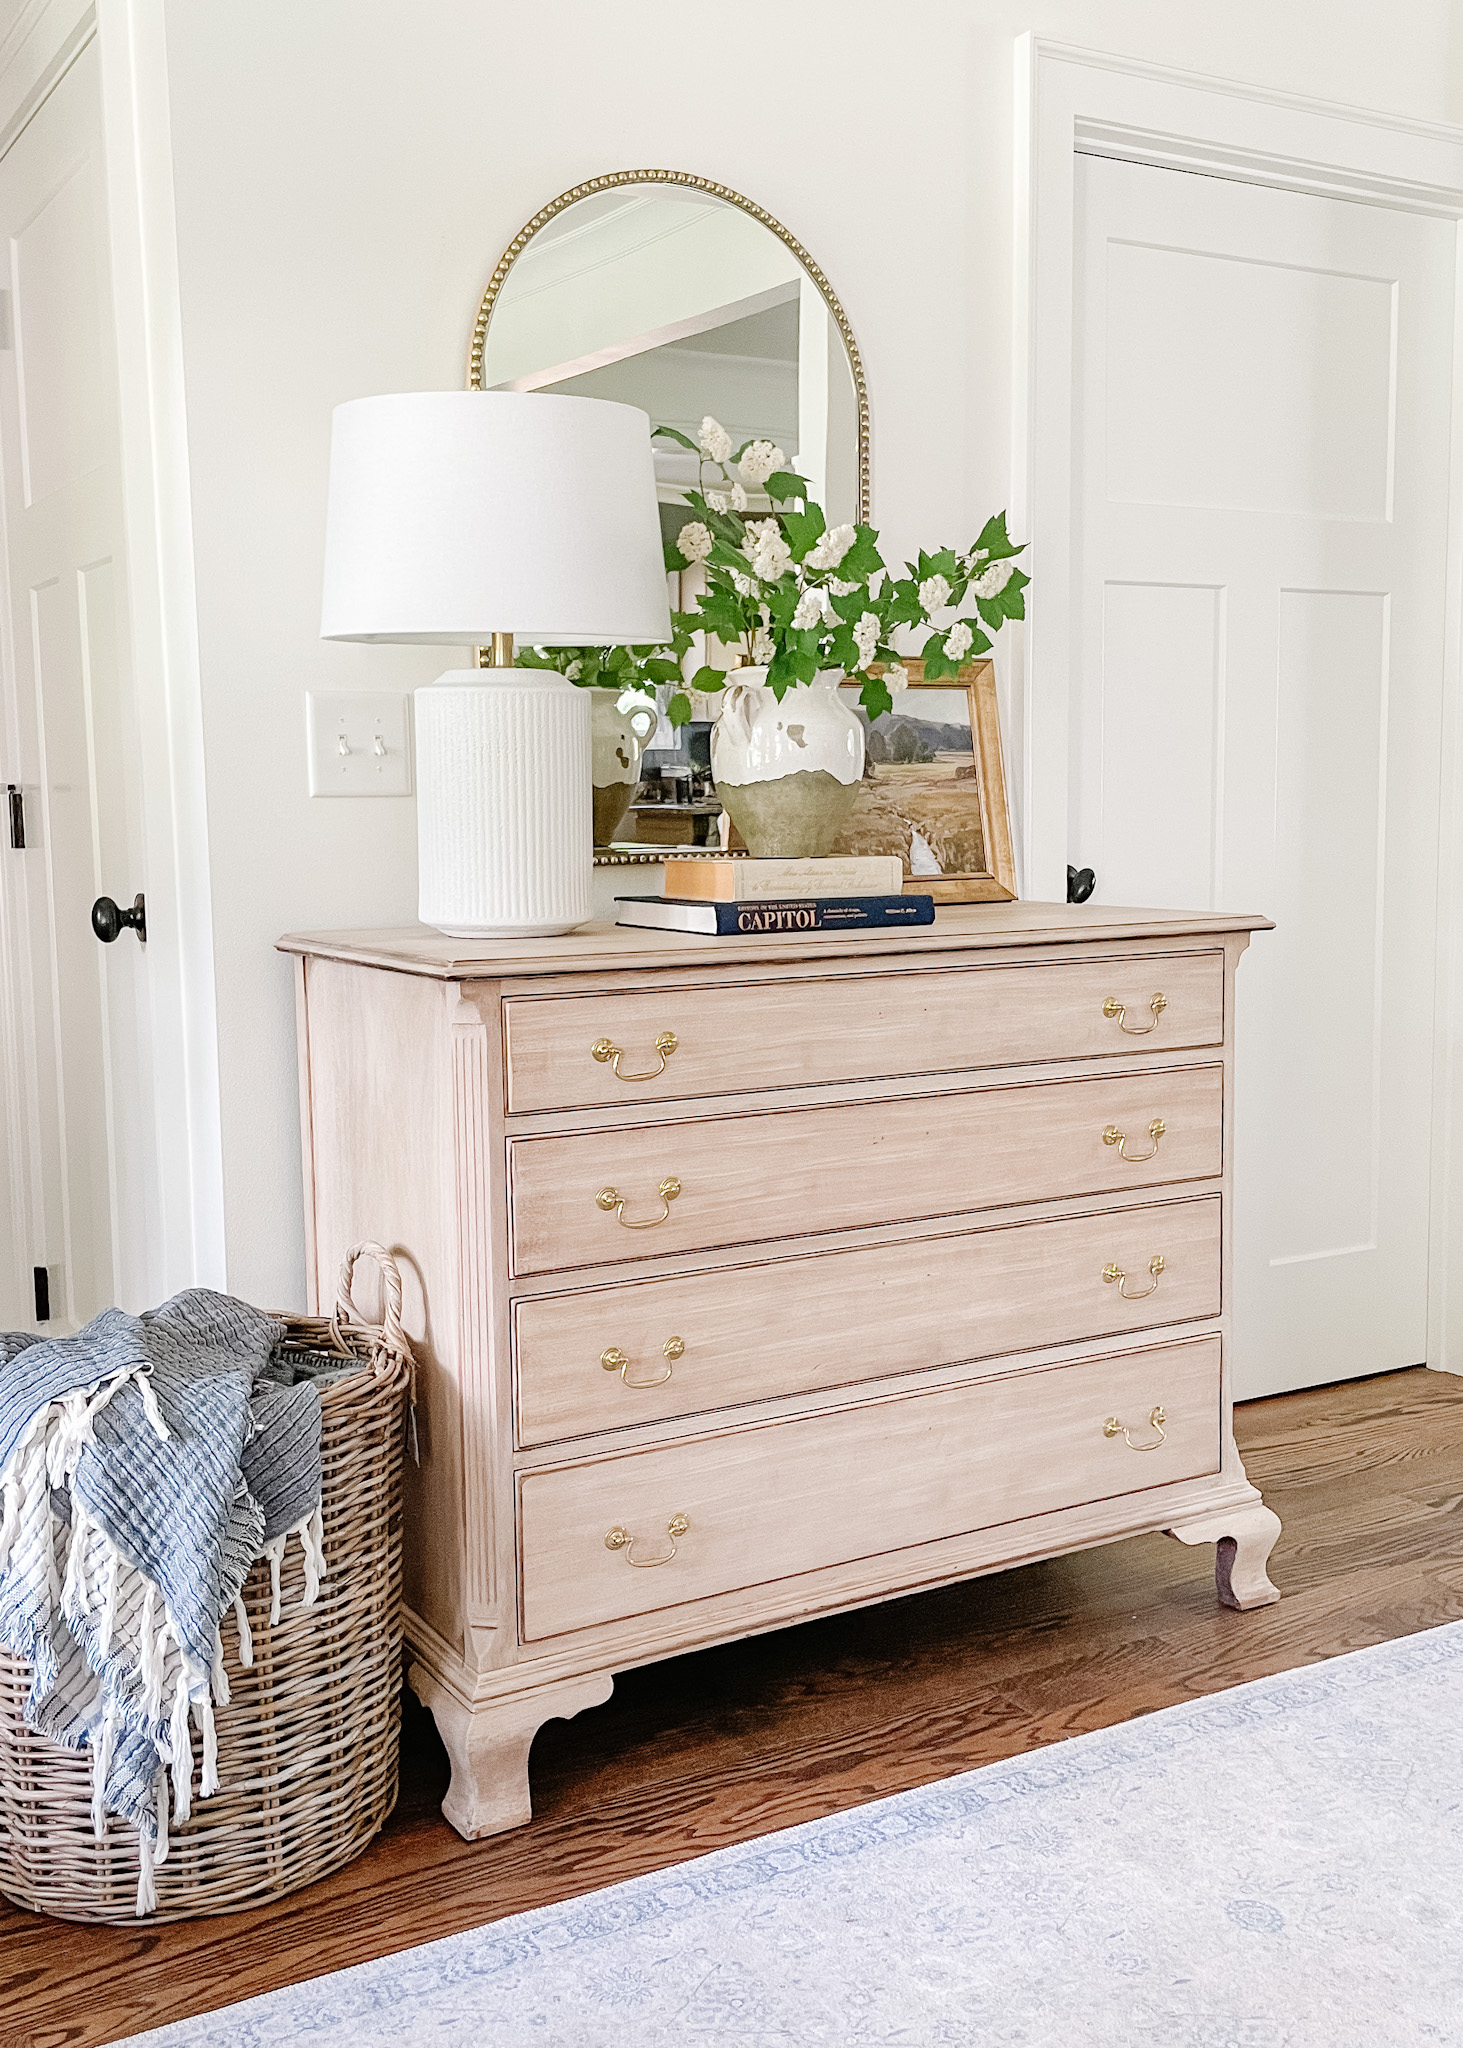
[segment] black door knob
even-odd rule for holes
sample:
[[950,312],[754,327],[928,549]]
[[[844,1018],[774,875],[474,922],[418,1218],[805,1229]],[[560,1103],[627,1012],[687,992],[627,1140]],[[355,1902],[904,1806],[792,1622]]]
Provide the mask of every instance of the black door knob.
[[91,915],[92,927],[97,938],[107,944],[113,943],[125,928],[133,929],[142,943],[147,942],[145,898],[140,892],[135,898],[131,908],[124,910],[109,896],[101,896],[93,905]]
[[1086,902],[1093,894],[1096,880],[1094,871],[1089,868],[1077,869],[1069,865],[1067,869],[1067,899],[1069,903],[1078,904]]

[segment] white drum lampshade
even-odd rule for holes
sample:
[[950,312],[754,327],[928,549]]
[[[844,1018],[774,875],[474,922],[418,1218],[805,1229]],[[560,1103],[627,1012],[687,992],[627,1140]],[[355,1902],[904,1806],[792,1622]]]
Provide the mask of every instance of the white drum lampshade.
[[[647,415],[636,408],[601,400],[547,394],[468,391],[395,395],[354,401],[334,411],[321,630],[323,638],[473,646],[506,634],[531,644],[662,644],[670,625]],[[449,671],[415,694],[420,919],[454,936],[532,936],[568,930],[589,918],[592,859],[591,748],[588,694],[550,672],[500,667]]]

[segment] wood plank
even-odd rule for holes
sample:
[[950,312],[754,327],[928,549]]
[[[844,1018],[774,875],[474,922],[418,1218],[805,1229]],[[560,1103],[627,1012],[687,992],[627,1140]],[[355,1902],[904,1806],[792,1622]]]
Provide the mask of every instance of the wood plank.
[[1186,1699],[1463,1616],[1463,1382],[1419,1370],[1261,1401],[1235,1413],[1240,1447],[1286,1525],[1274,1565],[1286,1599],[1246,1616],[1215,1608],[1205,1556],[1153,1536],[795,1627],[626,1675],[605,1707],[543,1729],[534,1747],[535,1819],[522,1831],[464,1843],[439,1814],[446,1763],[428,1716],[408,1703],[402,1800],[381,1838],[345,1872],[273,1906],[225,1919],[134,1930],[73,1928],[0,1906],[0,2036],[9,2048],[84,2048],[592,1888]]

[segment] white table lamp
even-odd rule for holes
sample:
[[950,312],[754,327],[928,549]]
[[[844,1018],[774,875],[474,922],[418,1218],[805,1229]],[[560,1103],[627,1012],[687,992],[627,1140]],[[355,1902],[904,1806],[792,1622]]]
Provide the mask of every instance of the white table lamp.
[[420,920],[452,936],[531,936],[567,931],[591,916],[592,826],[589,694],[548,671],[513,669],[513,644],[662,644],[670,627],[647,414],[628,405],[570,396],[469,391],[385,396],[345,403],[334,410],[321,631],[327,639],[489,646],[493,666],[449,671],[415,694]]

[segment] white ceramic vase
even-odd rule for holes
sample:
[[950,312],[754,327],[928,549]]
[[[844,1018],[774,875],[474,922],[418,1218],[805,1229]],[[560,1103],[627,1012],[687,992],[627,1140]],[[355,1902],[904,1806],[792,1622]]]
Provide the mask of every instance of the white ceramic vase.
[[820,857],[830,852],[857,799],[865,758],[864,730],[858,718],[838,694],[842,672],[821,672],[811,685],[794,685],[779,701],[766,685],[766,668],[737,670],[724,690],[722,706],[711,736],[711,760],[717,795],[754,857]]
[[596,688],[585,693],[591,698],[593,813],[593,838],[595,847],[607,847],[618,834],[640,778],[643,753],[657,731],[658,715],[653,697],[634,689],[619,691]]
[[531,937],[565,932],[590,919],[592,912],[591,728],[588,694],[554,673],[506,668],[453,671],[415,692],[420,920],[454,937]]

